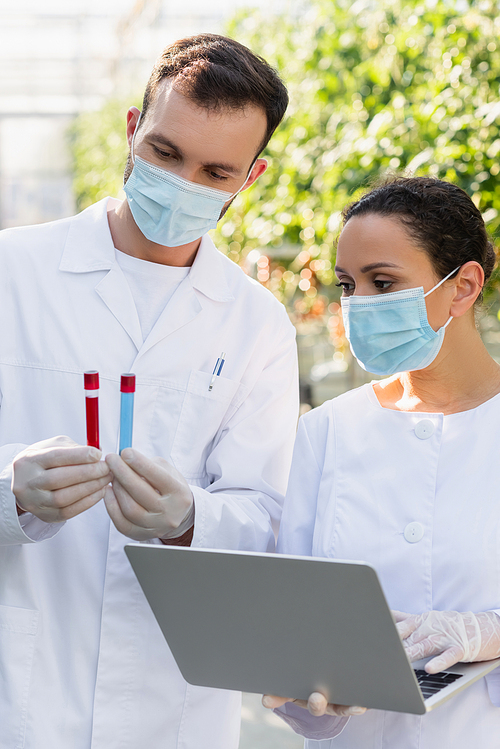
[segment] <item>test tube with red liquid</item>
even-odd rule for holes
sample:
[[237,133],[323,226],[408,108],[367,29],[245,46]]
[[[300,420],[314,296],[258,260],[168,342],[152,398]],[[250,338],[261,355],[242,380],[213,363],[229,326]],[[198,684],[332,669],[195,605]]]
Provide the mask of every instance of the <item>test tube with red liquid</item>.
[[84,373],[84,386],[85,392],[86,414],[87,445],[100,449],[99,426],[99,373],[96,371],[89,371]]

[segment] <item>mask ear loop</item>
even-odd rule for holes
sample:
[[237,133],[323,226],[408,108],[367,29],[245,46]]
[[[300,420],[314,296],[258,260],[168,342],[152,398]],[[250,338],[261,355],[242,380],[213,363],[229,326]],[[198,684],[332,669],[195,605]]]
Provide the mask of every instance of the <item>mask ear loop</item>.
[[141,120],[142,114],[142,112],[140,112],[139,117],[136,124],[132,138],[131,145],[131,155],[132,163],[135,164],[135,160],[134,147],[136,134],[138,130],[139,124]]
[[[237,196],[244,188],[248,181],[251,175],[254,166],[256,162],[258,157],[256,157],[249,170],[246,178],[243,184],[235,193],[231,194],[226,202],[233,201]],[[218,220],[221,219],[225,212],[223,207]]]
[[430,294],[440,286],[447,280],[456,272],[462,267],[458,266],[438,283],[426,293],[424,293],[424,298],[428,296]]
[[233,194],[231,196],[230,200],[234,200],[234,199],[245,187],[251,175],[253,168],[254,167],[258,157],[256,157],[249,170],[246,178],[245,181],[241,187]]
[[[424,298],[430,294],[440,286],[447,280],[457,271],[462,267],[460,265],[456,268],[444,278],[430,290],[424,294]],[[446,323],[442,327],[443,330],[446,329],[453,319],[453,316],[450,316]]]

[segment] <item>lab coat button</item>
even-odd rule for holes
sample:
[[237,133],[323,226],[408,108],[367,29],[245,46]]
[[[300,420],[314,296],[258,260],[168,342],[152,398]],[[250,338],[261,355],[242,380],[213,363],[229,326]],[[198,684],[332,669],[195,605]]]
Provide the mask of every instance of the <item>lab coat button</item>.
[[407,542],[411,543],[415,543],[419,542],[422,538],[424,534],[424,528],[422,524],[418,522],[412,522],[407,525],[404,530],[404,537]]
[[428,419],[424,419],[417,423],[414,430],[417,437],[422,440],[425,440],[431,437],[434,432],[434,425],[432,421]]

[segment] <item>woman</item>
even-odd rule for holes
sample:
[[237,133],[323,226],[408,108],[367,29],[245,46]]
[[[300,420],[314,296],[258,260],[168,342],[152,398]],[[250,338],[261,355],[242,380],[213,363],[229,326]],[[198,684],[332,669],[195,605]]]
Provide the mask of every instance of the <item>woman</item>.
[[[388,378],[348,392],[304,416],[300,423],[279,540],[280,552],[368,561],[376,568],[391,608],[397,610],[398,627],[411,660],[434,655],[426,667],[432,674],[462,660],[488,660],[500,656],[500,366],[488,355],[475,326],[474,310],[496,259],[480,213],[465,192],[454,185],[429,178],[396,178],[374,189],[344,211],[344,225],[338,244],[336,273],[341,287],[344,322],[351,349],[363,368]],[[476,745],[484,749],[500,747],[500,674],[498,669],[434,711],[422,716],[329,705],[319,693],[310,696],[308,714],[305,703],[264,696],[264,705],[275,708],[299,733],[316,740],[305,744],[323,749],[454,749]]]

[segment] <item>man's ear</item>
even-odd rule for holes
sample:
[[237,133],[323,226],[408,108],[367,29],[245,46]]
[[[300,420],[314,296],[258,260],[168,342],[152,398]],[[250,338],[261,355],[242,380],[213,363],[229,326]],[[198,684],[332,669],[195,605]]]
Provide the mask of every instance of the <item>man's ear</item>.
[[484,281],[484,271],[480,264],[475,261],[469,261],[462,266],[453,281],[456,285],[456,290],[450,308],[450,315],[454,317],[459,317],[465,314],[471,308],[483,289]]
[[140,114],[140,110],[134,106],[128,110],[127,115],[126,135],[129,148],[131,147],[132,138],[134,134]]
[[268,166],[267,160],[263,158],[258,158],[255,162],[253,166],[249,177],[245,185],[241,191],[242,192],[250,187],[266,170]]

